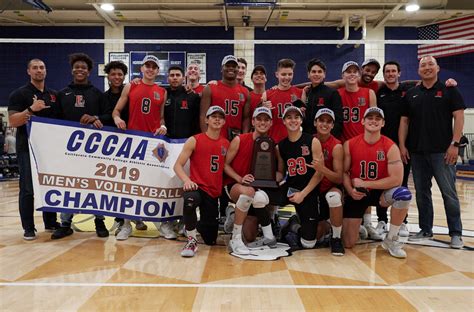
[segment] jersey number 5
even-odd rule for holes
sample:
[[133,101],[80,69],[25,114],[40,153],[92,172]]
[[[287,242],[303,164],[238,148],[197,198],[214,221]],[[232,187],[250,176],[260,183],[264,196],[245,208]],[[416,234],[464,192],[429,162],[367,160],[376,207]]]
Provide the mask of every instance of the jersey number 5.
[[141,110],[143,114],[148,114],[150,111],[151,104],[151,100],[148,98],[144,98],[142,99]]
[[210,162],[210,171],[214,173],[218,171],[219,167],[219,156],[215,155],[211,155]]

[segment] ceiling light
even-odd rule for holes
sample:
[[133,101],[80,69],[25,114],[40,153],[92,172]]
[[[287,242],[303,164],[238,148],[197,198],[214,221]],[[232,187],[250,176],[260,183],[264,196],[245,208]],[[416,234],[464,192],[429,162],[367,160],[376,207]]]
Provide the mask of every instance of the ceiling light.
[[408,12],[414,12],[419,10],[420,8],[420,6],[416,3],[418,2],[411,2],[409,3],[405,6],[405,10]]
[[105,4],[101,4],[100,8],[101,6],[101,10],[102,9],[105,11],[112,11],[114,10],[114,6],[113,5],[108,3],[103,3]]

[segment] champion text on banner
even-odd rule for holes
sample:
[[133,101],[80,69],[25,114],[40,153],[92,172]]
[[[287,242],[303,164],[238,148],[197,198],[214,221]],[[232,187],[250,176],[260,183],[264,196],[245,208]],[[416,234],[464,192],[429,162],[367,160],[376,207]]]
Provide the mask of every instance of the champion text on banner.
[[[182,215],[183,198],[182,200],[182,182],[174,173],[173,166],[184,144],[184,140],[171,140],[162,136],[156,137],[147,133],[136,131],[122,131],[107,126],[100,130],[74,122],[33,117],[28,126],[31,162],[35,202],[35,209],[43,211],[94,214],[152,221],[173,220]],[[189,163],[185,169],[189,171]]]

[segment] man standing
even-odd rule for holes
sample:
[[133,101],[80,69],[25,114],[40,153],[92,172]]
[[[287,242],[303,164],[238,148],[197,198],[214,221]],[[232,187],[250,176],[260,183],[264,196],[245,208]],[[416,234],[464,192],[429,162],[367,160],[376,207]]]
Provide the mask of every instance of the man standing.
[[221,130],[221,136],[230,140],[238,134],[248,132],[250,128],[250,98],[248,90],[237,82],[238,65],[238,61],[236,57],[232,55],[227,55],[222,60],[221,65],[222,79],[215,84],[209,84],[204,88],[200,108],[200,127],[202,132],[206,132],[207,124],[206,112],[210,106],[220,106],[225,111],[226,117],[226,122]]
[[[395,61],[388,61],[383,66],[383,72],[385,84],[381,87],[377,93],[377,106],[383,110],[385,115],[385,124],[381,131],[382,134],[386,136],[399,145],[398,132],[402,110],[403,110],[403,99],[408,89],[409,89],[416,84],[407,82],[399,83],[401,72],[399,63]],[[386,226],[388,223],[387,209],[378,205],[377,208],[378,223],[376,229],[381,236],[386,230]],[[408,187],[408,179],[410,172],[410,163],[408,159],[408,163],[404,163],[404,172],[402,186]],[[399,235],[402,237],[408,237],[409,233],[405,219],[400,228]]]
[[[54,109],[51,105],[56,105],[56,92],[46,87],[45,80],[47,72],[44,62],[39,59],[31,59],[27,66],[27,72],[30,77],[30,82],[11,93],[9,99],[9,107],[8,105],[10,127],[17,127],[17,134],[16,149],[20,175],[19,208],[20,216],[24,233],[23,238],[26,240],[32,240],[36,239],[34,219],[34,198],[27,133],[26,124],[32,115],[43,117],[54,117]],[[43,212],[43,221],[45,226],[45,230],[52,231],[59,227],[57,220],[56,212]]]
[[253,89],[245,84],[245,80],[247,69],[247,61],[243,58],[238,58],[238,69],[237,80],[238,84],[239,84],[246,88],[249,92],[253,91]]
[[422,80],[421,84],[407,91],[399,130],[400,148],[404,162],[411,160],[419,217],[420,232],[408,239],[415,241],[432,238],[433,217],[434,213],[431,194],[431,181],[434,176],[442,194],[451,241],[451,248],[463,248],[462,233],[462,225],[460,211],[460,205],[455,186],[455,165],[457,160],[459,144],[463,129],[465,104],[457,88],[453,87],[448,88],[438,80],[438,74],[440,69],[435,58],[431,56],[427,56],[420,59],[418,73]]
[[262,95],[263,106],[270,108],[272,110],[273,118],[273,124],[268,135],[277,143],[287,136],[286,128],[283,122],[283,114],[286,108],[293,105],[292,103],[301,98],[303,90],[292,85],[295,63],[292,59],[280,59],[277,64],[277,70],[275,74],[278,81],[277,88],[268,90]]
[[250,114],[252,117],[255,110],[261,103],[261,98],[265,90],[265,85],[267,80],[266,75],[266,71],[265,67],[261,65],[257,65],[252,71],[251,75],[251,79],[253,83],[254,89],[250,93]]
[[364,133],[344,142],[344,186],[347,194],[344,203],[343,236],[344,246],[352,249],[359,237],[359,227],[367,207],[378,203],[383,207],[391,207],[390,229],[381,246],[394,257],[406,259],[406,253],[402,248],[402,244],[398,240],[399,229],[407,213],[411,198],[411,192],[405,187],[400,186],[403,178],[403,168],[399,149],[393,141],[381,134],[381,129],[384,125],[384,113],[380,108],[370,107],[364,114],[363,121]]
[[[93,68],[93,61],[88,55],[81,53],[76,53],[69,56],[69,60],[72,70],[73,82],[58,93],[58,112],[57,117],[60,119],[79,122],[82,124],[91,124],[97,128],[102,128],[104,124],[111,124],[111,113],[112,109],[108,104],[103,93],[89,82],[88,78]],[[71,227],[73,213],[61,213],[61,227],[55,230],[50,238],[55,239],[61,239],[74,233]],[[95,223],[96,233],[98,237],[108,237],[109,233],[104,223],[104,217],[99,215],[95,215]]]
[[204,85],[199,84],[200,78],[200,68],[199,64],[195,62],[192,62],[188,65],[186,75],[186,80],[187,88],[191,90],[195,93],[200,97],[202,96],[202,91],[203,93]]
[[[223,173],[225,161],[225,157],[229,146],[229,141],[220,135],[221,129],[225,123],[225,112],[220,106],[210,106],[206,114],[206,122],[208,125],[206,132],[198,134],[189,138],[184,145],[182,150],[174,166],[174,170],[177,176],[183,181],[184,199],[183,217],[185,225],[186,234],[188,238],[187,242],[181,252],[181,256],[186,257],[193,257],[196,253],[198,249],[197,242],[197,232],[199,231],[206,245],[215,245],[218,234],[218,199],[222,191]],[[184,170],[184,166],[189,159],[190,163],[190,175],[188,176]],[[197,221],[197,214],[196,210],[199,206],[201,220]]]
[[[142,131],[152,133],[155,135],[165,135],[167,131],[164,118],[164,104],[167,99],[167,94],[165,89],[155,84],[155,80],[159,73],[159,61],[157,57],[153,55],[146,55],[142,61],[141,71],[143,76],[137,83],[130,83],[125,86],[112,114],[113,119],[117,127],[123,130],[127,130],[127,124],[120,116],[128,101],[129,113],[128,129]],[[126,240],[132,232],[132,228],[129,220],[125,220],[121,230],[116,237],[117,240]],[[161,233],[170,237],[171,239],[176,238],[175,232],[168,233],[164,229]],[[155,224],[160,231],[160,226]]]
[[315,128],[314,123],[315,117],[318,111],[323,108],[328,108],[334,112],[335,118],[333,128],[331,132],[336,138],[340,138],[342,134],[343,123],[342,106],[341,98],[337,90],[331,88],[325,85],[324,82],[326,75],[326,65],[320,59],[311,59],[307,65],[308,78],[311,83],[310,87],[303,93],[303,101],[306,105],[306,117],[303,126],[303,131],[311,134],[315,133]]

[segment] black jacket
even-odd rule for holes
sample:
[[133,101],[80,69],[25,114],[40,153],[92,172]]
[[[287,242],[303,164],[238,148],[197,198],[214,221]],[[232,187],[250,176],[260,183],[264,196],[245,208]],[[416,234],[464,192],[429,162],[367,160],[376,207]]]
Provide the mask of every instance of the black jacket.
[[106,96],[96,87],[90,84],[82,85],[78,85],[71,83],[69,86],[61,90],[58,94],[57,101],[58,99],[58,112],[57,114],[58,118],[71,121],[80,121],[81,117],[85,114],[93,116],[97,116],[104,125],[113,125],[112,115],[113,108],[106,99]]
[[193,135],[200,132],[199,127],[200,97],[193,92],[187,93],[183,86],[175,90],[171,90],[168,86],[167,91],[167,100],[165,104],[164,112],[165,124],[167,128],[167,136],[174,139],[181,138],[188,138]]

